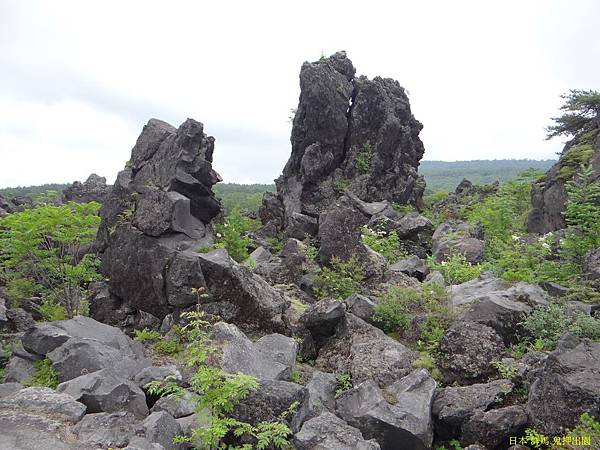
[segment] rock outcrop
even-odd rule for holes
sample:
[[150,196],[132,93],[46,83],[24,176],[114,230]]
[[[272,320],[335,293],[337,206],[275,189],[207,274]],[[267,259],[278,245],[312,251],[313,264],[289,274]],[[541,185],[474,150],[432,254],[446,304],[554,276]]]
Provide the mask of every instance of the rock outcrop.
[[103,203],[109,191],[109,186],[106,185],[106,178],[98,176],[97,174],[91,174],[84,183],[76,181],[63,190],[62,197],[63,202],[74,201],[72,202],[82,203],[93,202]]
[[402,204],[420,205],[425,182],[417,175],[417,168],[424,151],[419,135],[422,126],[412,115],[408,98],[403,88],[393,79],[376,77],[372,81],[363,76],[355,77],[355,68],[343,51],[312,63],[304,62],[300,74],[300,99],[294,118],[291,138],[292,152],[281,176],[276,180],[277,196],[266,194],[260,214],[263,223],[272,229],[285,228],[288,233],[298,234],[298,230],[310,232],[315,229],[314,220],[332,204],[345,189],[349,190],[363,200],[371,202],[385,200]]
[[528,232],[543,234],[565,228],[566,222],[563,214],[567,197],[566,182],[571,179],[579,170],[581,164],[591,164],[596,182],[600,182],[600,137],[596,133],[596,138],[591,140],[579,139],[573,139],[566,144],[558,161],[542,178],[533,184],[531,194],[532,210],[528,218]]

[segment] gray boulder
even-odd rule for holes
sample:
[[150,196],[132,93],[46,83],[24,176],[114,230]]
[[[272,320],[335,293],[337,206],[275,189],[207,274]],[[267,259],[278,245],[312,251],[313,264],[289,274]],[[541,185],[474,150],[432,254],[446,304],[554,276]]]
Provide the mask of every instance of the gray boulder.
[[[294,367],[297,349],[297,344],[293,339],[280,335],[269,335],[262,338],[262,342],[252,343],[235,325],[219,322],[213,326],[211,337],[212,343],[222,351],[222,369],[230,374],[239,372],[265,380],[287,380]],[[274,343],[274,348],[268,348],[268,342]]]
[[482,277],[447,289],[450,295],[450,303],[458,309],[457,319],[469,322],[476,322],[493,328],[502,338],[506,345],[511,345],[523,331],[521,323],[525,317],[531,313],[535,306],[544,306],[548,304],[545,292],[538,286],[520,282],[512,285],[494,277]]
[[382,388],[405,376],[412,370],[411,363],[417,358],[417,354],[395,340],[389,337],[379,329],[367,323],[355,316],[347,313],[337,326],[335,335],[327,340],[325,344],[320,350],[315,366],[321,370],[334,373],[349,373],[352,377],[353,383],[358,384],[368,380],[373,380]]
[[566,429],[574,427],[582,413],[586,412],[596,416],[600,410],[600,344],[586,339],[580,339],[568,334],[560,340],[556,350],[549,355],[540,374],[530,389],[527,408],[531,423],[536,429],[545,434],[552,435],[564,433]]
[[331,299],[324,299],[311,306],[303,315],[300,320],[310,333],[318,348],[322,346],[326,339],[334,335],[338,325],[346,315],[346,308],[345,304],[337,300]]
[[80,421],[83,417],[86,411],[86,406],[78,402],[70,396],[45,387],[28,387],[20,390],[6,397],[0,398],[0,411],[6,411],[17,410],[23,413],[29,413],[37,415],[44,415],[50,418],[74,424]]
[[126,411],[141,419],[149,414],[145,395],[141,389],[132,382],[120,377],[110,369],[104,369],[72,379],[59,385],[57,391],[69,395],[87,406],[87,412],[92,413]]
[[494,409],[489,411],[477,411],[462,427],[462,434],[460,439],[461,445],[467,445],[476,443],[485,445],[488,449],[504,448],[511,437],[520,436],[528,422],[528,416],[524,407],[519,405],[515,405],[498,409]]
[[178,368],[174,365],[167,365],[165,366],[153,366],[145,367],[133,377],[133,381],[138,387],[143,388],[147,384],[153,381],[161,381],[168,377],[173,380],[178,382],[182,380],[182,375]]
[[460,384],[469,384],[486,380],[490,376],[496,372],[492,362],[501,360],[506,348],[500,336],[492,328],[479,323],[462,321],[458,321],[453,323],[442,338],[439,349],[442,356],[439,362],[439,367],[443,372],[446,383],[451,384],[456,382]]
[[138,429],[138,434],[144,437],[150,442],[159,444],[166,449],[175,450],[183,448],[182,444],[173,444],[173,438],[181,434],[181,429],[177,421],[170,415],[167,412],[161,411],[159,412],[155,412],[148,416],[140,425]]
[[388,268],[392,272],[399,272],[418,279],[419,281],[423,281],[429,272],[429,268],[427,266],[424,261],[417,256],[413,255],[413,256],[401,260],[395,263]]
[[361,294],[356,293],[344,300],[344,302],[349,312],[363,320],[370,323],[372,321],[372,317],[374,313],[375,308],[377,304],[374,300]]
[[597,283],[600,282],[600,248],[590,252],[586,257],[583,266],[583,271],[585,279],[591,282]]
[[434,400],[432,411],[435,422],[435,434],[441,441],[460,438],[462,426],[478,411],[486,411],[500,399],[507,394],[511,392],[514,386],[510,381],[501,379],[486,383],[460,387],[446,387],[439,391]]
[[6,382],[0,384],[0,398],[9,396],[18,391],[22,389],[23,389],[23,385],[17,382]]
[[298,450],[380,450],[380,446],[373,440],[366,441],[359,430],[350,426],[340,418],[329,412],[323,412],[322,414],[307,421],[303,426],[300,432],[294,436],[293,443]]
[[19,383],[34,376],[36,372],[34,364],[37,359],[33,354],[30,358],[27,352],[23,351],[16,354],[13,354],[5,368],[5,373],[4,382],[15,382]]
[[292,424],[292,428],[296,430],[299,428],[299,423],[311,419],[320,415],[324,412],[335,412],[335,393],[337,386],[336,375],[319,371],[315,371],[312,376],[311,380],[306,385],[306,397],[299,410],[295,418],[296,419]]
[[80,442],[95,446],[112,448],[117,447],[126,447],[131,437],[135,435],[136,428],[138,424],[138,419],[130,413],[122,411],[122,412],[86,414],[80,422],[75,425],[73,432],[78,438]]
[[366,439],[375,439],[383,449],[392,449],[405,450],[430,448],[433,437],[433,428],[430,417],[431,404],[436,385],[425,370],[413,375],[389,388],[395,395],[396,405],[389,404],[385,399],[382,393],[373,381],[367,381],[342,394],[336,403],[337,412],[348,424],[359,429]]
[[218,315],[228,322],[232,322],[246,330],[257,330],[281,332],[287,328],[282,316],[289,305],[280,292],[276,290],[260,277],[251,273],[247,268],[233,261],[224,249],[218,249],[208,253],[199,255],[201,269],[207,281],[207,287],[211,297],[203,307],[207,312]]
[[129,444],[122,450],[166,450],[170,448],[170,447],[165,448],[165,447],[157,443],[150,442],[149,440],[143,437],[136,436],[130,440]]
[[159,411],[164,411],[168,413],[176,419],[189,416],[195,413],[197,404],[197,399],[195,395],[188,391],[185,391],[182,395],[172,394],[159,398],[150,411],[152,413]]
[[[230,415],[234,418],[241,421],[255,424],[265,421],[269,421],[278,420],[281,415],[288,410],[291,405],[296,402],[298,407],[304,402],[307,391],[305,387],[291,382],[274,380],[261,380],[259,388],[251,393],[236,405]],[[287,419],[291,422],[299,422],[295,417],[296,413]]]

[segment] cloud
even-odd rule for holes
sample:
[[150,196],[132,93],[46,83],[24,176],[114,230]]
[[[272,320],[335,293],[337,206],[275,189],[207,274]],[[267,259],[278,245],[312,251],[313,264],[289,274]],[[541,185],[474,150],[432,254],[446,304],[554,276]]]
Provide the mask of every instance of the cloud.
[[559,141],[544,142],[544,128],[560,106],[559,94],[570,88],[593,88],[600,76],[600,63],[594,56],[600,48],[595,30],[600,4],[592,0],[519,2],[515,0],[494,4],[479,1],[373,2],[305,0],[298,4],[268,2],[118,1],[89,2],[57,0],[23,2],[0,0],[0,185],[23,184],[79,179],[94,171],[112,180],[127,158],[144,123],[153,116],[177,125],[190,116],[204,123],[206,132],[216,137],[215,167],[229,181],[268,182],[278,176],[290,153],[288,115],[299,99],[298,72],[302,62],[345,48],[360,74],[395,77],[409,91],[413,112],[424,125],[425,158],[449,160],[508,158],[551,158],[562,148]]

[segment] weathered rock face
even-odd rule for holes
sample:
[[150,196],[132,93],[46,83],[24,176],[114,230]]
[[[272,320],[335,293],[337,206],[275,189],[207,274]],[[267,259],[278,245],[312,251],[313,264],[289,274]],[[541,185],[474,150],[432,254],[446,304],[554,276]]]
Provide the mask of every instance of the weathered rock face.
[[559,160],[546,174],[540,181],[535,182],[532,186],[531,196],[532,210],[528,218],[528,232],[543,234],[565,228],[566,224],[563,214],[567,198],[567,194],[565,182],[579,169],[579,163],[591,164],[596,182],[600,182],[600,137],[596,137],[595,141],[579,143],[574,140],[568,142],[565,146]]
[[586,412],[596,416],[600,410],[600,373],[598,369],[600,365],[600,343],[593,342],[586,339],[581,340],[571,335],[565,335],[559,342],[556,350],[549,355],[539,376],[530,389],[528,404],[528,412],[533,426],[542,433],[552,435],[563,434],[566,428],[572,428],[577,422],[581,414]]
[[[203,133],[203,124],[189,118],[177,129],[162,121],[151,119],[144,128],[133,149],[126,169],[121,172],[106,198],[100,213],[102,218],[96,245],[102,260],[102,270],[109,280],[110,299],[120,311],[130,316],[141,310],[162,319],[170,310],[187,307],[197,300],[191,289],[205,287],[205,282],[196,254],[185,250],[196,250],[214,239],[206,226],[220,211],[220,205],[211,190],[211,186],[222,179],[211,167],[215,139]],[[128,320],[117,317],[112,321],[122,325]],[[119,305],[120,301],[126,303],[129,308]]]
[[76,181],[63,190],[62,195],[62,200],[65,202],[71,201],[79,203],[96,202],[102,203],[106,197],[109,191],[109,186],[106,185],[106,178],[98,176],[97,174],[91,174],[84,183]]
[[343,51],[313,63],[304,62],[300,74],[300,100],[294,119],[291,138],[292,152],[281,176],[276,180],[278,198],[270,194],[265,197],[261,214],[263,222],[282,226],[287,229],[296,222],[309,223],[297,214],[316,218],[336,200],[340,192],[347,188],[364,201],[390,200],[394,202],[420,205],[424,185],[416,170],[425,149],[418,136],[422,126],[412,115],[408,98],[398,82],[388,78],[375,77],[372,81],[363,76],[355,79],[355,69]]

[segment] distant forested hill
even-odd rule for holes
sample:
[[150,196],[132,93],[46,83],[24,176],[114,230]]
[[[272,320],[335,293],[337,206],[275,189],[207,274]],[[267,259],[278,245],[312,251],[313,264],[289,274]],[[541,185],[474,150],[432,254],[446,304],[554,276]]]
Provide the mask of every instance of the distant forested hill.
[[[490,183],[496,180],[504,181],[516,178],[519,173],[529,168],[533,168],[546,171],[556,162],[552,160],[539,161],[535,160],[475,160],[471,161],[446,162],[442,161],[422,161],[419,170],[425,177],[427,184],[427,191],[453,191],[464,177],[476,184]],[[276,187],[272,184],[250,184],[220,183],[212,187],[216,194],[222,201],[227,213],[235,208],[254,210],[258,208],[261,202],[262,196],[265,191],[274,191]],[[61,191],[68,185],[64,184],[46,184],[39,186],[20,187],[0,189],[0,195],[10,197],[26,195],[35,196],[48,190]]]
[[485,184],[497,181],[504,181],[515,179],[519,173],[530,168],[546,171],[557,161],[554,160],[524,160],[481,160],[446,162],[447,161],[421,161],[419,172],[424,175],[427,185],[427,189],[433,191],[453,191],[464,177],[475,184]]

